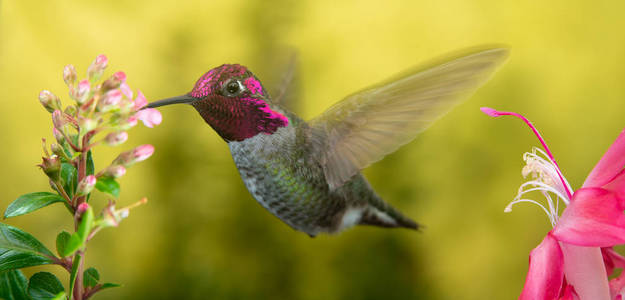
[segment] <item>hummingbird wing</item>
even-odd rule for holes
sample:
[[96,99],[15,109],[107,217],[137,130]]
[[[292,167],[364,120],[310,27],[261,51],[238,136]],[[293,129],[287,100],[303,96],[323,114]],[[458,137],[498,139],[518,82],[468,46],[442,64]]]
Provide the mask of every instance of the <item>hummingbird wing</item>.
[[496,48],[476,52],[443,61],[442,63],[418,68],[419,71],[411,72],[347,97],[334,105],[317,117],[310,121],[313,152],[323,167],[326,179],[331,189],[339,187],[362,169],[377,161],[413,139],[433,122],[461,101],[469,97],[475,90],[489,79],[497,68],[508,57],[508,49]]
[[289,60],[283,70],[280,84],[276,88],[273,95],[275,95],[272,99],[274,103],[283,105],[288,104],[288,102],[292,100],[292,95],[295,89],[293,85],[294,85],[294,80],[295,74],[297,70],[297,56],[294,51],[290,56]]

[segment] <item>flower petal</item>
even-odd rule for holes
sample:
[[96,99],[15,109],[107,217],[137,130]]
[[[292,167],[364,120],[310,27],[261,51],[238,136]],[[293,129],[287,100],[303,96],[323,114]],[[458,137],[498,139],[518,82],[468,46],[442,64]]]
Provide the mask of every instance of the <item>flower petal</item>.
[[546,299],[550,300],[559,298],[564,276],[563,255],[559,244],[549,232],[541,243],[530,252],[529,268],[524,287],[519,299],[524,300]]
[[[610,247],[606,248],[602,248],[601,250],[603,257],[604,262],[608,276],[612,275],[615,268],[625,269],[625,258],[619,254]],[[624,291],[625,285],[625,272],[621,272],[619,276],[612,279],[609,282],[610,291],[612,299],[620,299],[620,298]]]
[[162,116],[158,110],[151,108],[147,108],[139,111],[135,114],[136,117],[143,122],[145,126],[151,128],[155,126],[160,124],[162,120]]
[[623,168],[625,164],[625,130],[620,133],[620,134],[590,173],[584,183],[582,187],[600,187],[604,185],[614,178]]
[[139,110],[146,106],[148,103],[145,97],[141,91],[137,91],[137,96],[134,102],[134,108],[135,110]]
[[600,188],[583,188],[575,192],[575,193],[569,205],[564,211],[557,224],[552,231],[555,238],[559,240],[573,245],[593,247],[610,247],[619,244],[625,243],[625,218],[623,202],[616,194],[608,190]]
[[601,249],[603,257],[605,268],[606,266],[607,275],[610,276],[615,268],[625,268],[625,258],[619,254],[611,247],[606,247]]
[[565,286],[563,291],[562,294],[561,298],[558,299],[560,300],[577,300],[580,298],[579,297],[576,293],[573,286],[570,285],[565,283],[564,286]]

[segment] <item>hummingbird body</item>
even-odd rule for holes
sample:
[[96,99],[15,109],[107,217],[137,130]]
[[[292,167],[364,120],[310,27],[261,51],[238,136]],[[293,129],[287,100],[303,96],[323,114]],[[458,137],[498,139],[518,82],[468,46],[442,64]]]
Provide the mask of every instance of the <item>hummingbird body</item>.
[[355,225],[369,225],[418,229],[418,224],[400,213],[380,198],[359,171],[413,139],[417,134],[486,81],[507,55],[506,49],[491,49],[464,56],[401,77],[349,96],[336,104],[314,119],[305,121],[270,97],[258,79],[244,66],[227,64],[213,69],[202,76],[188,94],[151,103],[148,108],[177,103],[190,103],[208,124],[227,142],[236,166],[246,187],[254,198],[266,209],[293,228],[313,236],[323,232],[334,233]]
[[321,232],[335,233],[356,224],[372,224],[381,226],[417,228],[416,223],[404,217],[378,197],[362,175],[358,174],[339,188],[331,190],[325,178],[322,166],[315,158],[311,138],[311,128],[295,115],[275,106],[276,111],[288,116],[289,125],[278,129],[272,135],[260,134],[242,141],[233,141],[228,143],[233,159],[248,190],[261,205],[293,228],[314,236]]

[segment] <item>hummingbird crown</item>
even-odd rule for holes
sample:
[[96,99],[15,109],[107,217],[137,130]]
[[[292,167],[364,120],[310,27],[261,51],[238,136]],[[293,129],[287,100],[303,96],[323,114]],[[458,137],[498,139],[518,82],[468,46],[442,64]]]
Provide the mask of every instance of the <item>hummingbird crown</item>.
[[209,124],[227,141],[240,141],[254,136],[259,133],[272,134],[280,127],[284,127],[288,125],[289,120],[279,112],[272,110],[268,103],[269,97],[258,79],[244,66],[236,64],[225,64],[209,71],[199,78],[192,90],[188,95],[199,100],[190,102],[205,120]]

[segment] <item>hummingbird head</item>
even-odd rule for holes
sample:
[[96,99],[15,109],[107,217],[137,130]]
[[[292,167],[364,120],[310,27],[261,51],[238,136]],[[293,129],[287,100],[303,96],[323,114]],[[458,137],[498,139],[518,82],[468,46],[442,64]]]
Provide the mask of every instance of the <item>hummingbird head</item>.
[[273,134],[278,128],[287,126],[289,121],[284,115],[272,109],[269,105],[270,99],[259,80],[244,66],[236,64],[225,64],[209,71],[199,78],[191,91],[187,94],[150,103],[147,107],[152,108],[170,104],[183,103],[191,104],[208,124],[226,141],[240,141],[254,136],[260,133]]

